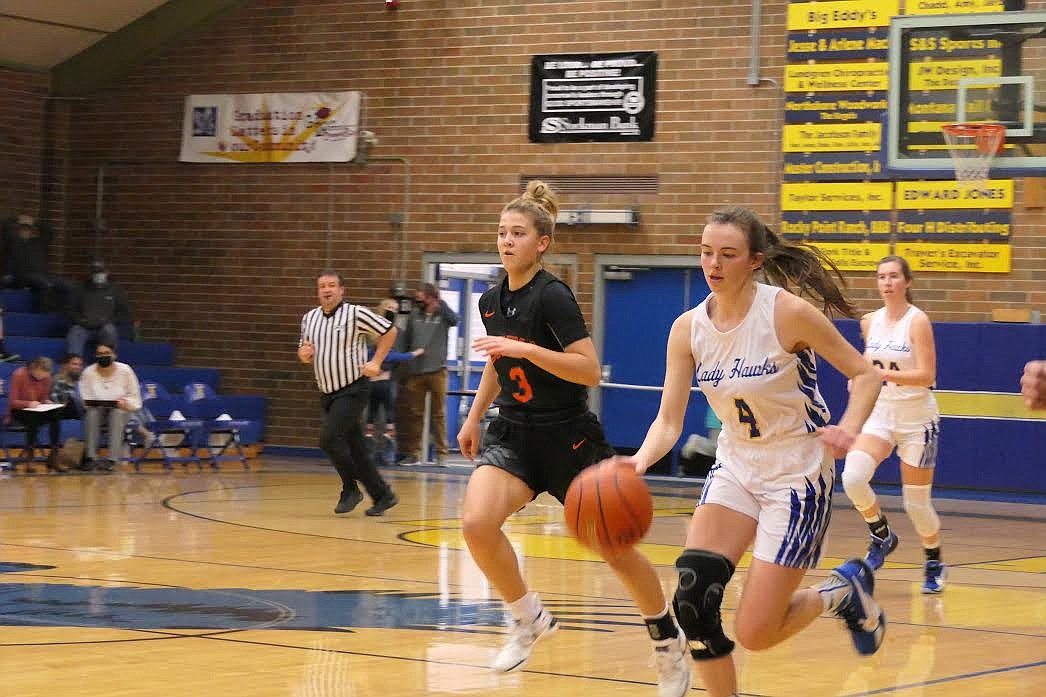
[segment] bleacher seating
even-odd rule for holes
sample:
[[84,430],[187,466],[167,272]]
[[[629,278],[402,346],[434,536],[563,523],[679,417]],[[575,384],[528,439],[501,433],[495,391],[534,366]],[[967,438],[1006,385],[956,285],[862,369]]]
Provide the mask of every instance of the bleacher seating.
[[[222,446],[209,447],[205,431],[198,445],[209,450],[215,463],[221,459],[245,460],[242,446],[258,445],[262,441],[268,401],[264,395],[220,394],[220,372],[217,368],[175,366],[175,347],[168,343],[130,341],[129,328],[122,328],[117,359],[131,365],[142,384],[155,383],[168,393],[170,405],[188,417],[194,411],[185,395],[185,385],[197,383],[206,385],[213,396],[220,398],[224,413],[230,414],[235,422],[235,442],[226,443]],[[65,353],[65,337],[70,322],[62,315],[34,313],[29,290],[0,290],[0,304],[4,309],[4,335],[7,351],[21,355],[22,363],[0,363],[0,397],[3,401],[0,419],[6,412],[7,383],[14,370],[32,357],[43,354],[59,362]],[[0,454],[6,454],[9,447],[19,448],[25,443],[21,433],[4,431],[0,426]],[[62,440],[71,437],[83,438],[82,425],[80,421],[62,421]],[[168,447],[165,452],[165,467],[178,460],[168,457],[173,451]],[[135,464],[140,467],[142,460],[156,451],[141,452]],[[154,443],[142,443],[143,448],[162,441],[154,438]],[[153,414],[159,421],[168,413]],[[222,431],[214,430],[215,442]],[[46,440],[46,434],[42,432],[41,437]]]

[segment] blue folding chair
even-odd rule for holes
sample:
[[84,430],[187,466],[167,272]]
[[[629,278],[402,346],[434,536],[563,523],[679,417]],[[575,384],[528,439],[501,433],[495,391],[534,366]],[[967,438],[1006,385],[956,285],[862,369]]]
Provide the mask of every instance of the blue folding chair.
[[[227,405],[208,383],[192,382],[184,386],[184,395],[187,409],[186,416],[203,421],[203,432],[209,457],[215,469],[219,468],[219,463],[224,460],[239,460],[245,469],[249,469],[249,464],[241,443],[240,430],[249,425],[249,421],[241,419],[233,419],[229,414]],[[232,452],[236,454],[226,454]]]
[[[185,465],[192,462],[202,469],[202,464],[197,452],[205,430],[204,421],[194,418],[170,419],[175,410],[173,400],[162,384],[151,381],[144,381],[140,383],[143,408],[141,424],[150,434],[141,444],[141,454],[132,456],[136,471],[140,471],[142,462],[151,459],[149,454],[159,452],[165,470],[171,470],[176,462]],[[181,455],[183,449],[188,449],[188,455]]]

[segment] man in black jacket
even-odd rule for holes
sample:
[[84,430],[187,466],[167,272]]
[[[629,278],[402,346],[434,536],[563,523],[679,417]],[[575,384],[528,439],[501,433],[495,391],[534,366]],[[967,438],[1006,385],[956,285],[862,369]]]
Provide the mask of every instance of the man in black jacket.
[[118,325],[130,323],[130,310],[126,293],[119,284],[109,278],[109,273],[103,261],[92,262],[88,279],[84,282],[76,296],[71,315],[73,324],[67,335],[67,352],[71,354],[84,355],[85,344],[91,339],[116,348],[118,339]]
[[3,230],[4,286],[18,288],[28,288],[32,290],[36,309],[43,312],[60,311],[67,311],[75,286],[65,279],[50,273],[48,269],[49,248],[52,235],[50,226],[24,213],[5,221]]

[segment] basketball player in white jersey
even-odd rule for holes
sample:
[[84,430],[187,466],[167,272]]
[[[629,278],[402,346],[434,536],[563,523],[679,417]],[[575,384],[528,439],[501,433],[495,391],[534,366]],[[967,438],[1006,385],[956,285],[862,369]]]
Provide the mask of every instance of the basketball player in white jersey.
[[[680,437],[693,375],[723,425],[713,466],[689,526],[684,553],[675,561],[680,578],[673,605],[708,693],[713,697],[737,695],[737,680],[731,652],[735,646],[721,627],[720,606],[724,590],[744,552],[753,545],[752,559],[735,620],[736,637],[748,650],[768,649],[794,635],[827,610],[845,619],[859,653],[873,654],[882,643],[886,619],[872,596],[874,582],[871,569],[860,558],[845,562],[819,587],[797,590],[807,570],[817,565],[830,516],[835,457],[842,457],[857,436],[879,393],[880,381],[874,369],[814,306],[779,287],[756,282],[755,273],[761,270],[776,285],[797,287],[816,295],[825,305],[850,316],[854,309],[822,264],[832,265],[813,248],[783,242],[750,210],[737,207],[715,211],[701,237],[701,265],[712,293],[700,305],[675,319],[668,341],[666,375],[659,412],[638,452],[630,459],[640,473],[669,452]],[[848,406],[837,425],[829,425],[829,413],[817,388],[815,351],[853,380]]]
[[897,547],[898,537],[890,528],[869,483],[878,465],[896,447],[901,463],[903,505],[922,541],[926,557],[923,593],[940,593],[944,588],[945,568],[941,560],[939,518],[932,504],[930,495],[938,446],[939,416],[936,401],[931,391],[936,379],[935,343],[931,324],[925,313],[911,304],[912,274],[908,263],[902,256],[887,256],[880,261],[877,270],[877,286],[885,306],[862,317],[861,328],[865,343],[865,355],[878,370],[884,383],[874,409],[847,456],[842,477],[845,491],[871,529],[871,543],[865,559],[873,569],[881,568],[885,558]]

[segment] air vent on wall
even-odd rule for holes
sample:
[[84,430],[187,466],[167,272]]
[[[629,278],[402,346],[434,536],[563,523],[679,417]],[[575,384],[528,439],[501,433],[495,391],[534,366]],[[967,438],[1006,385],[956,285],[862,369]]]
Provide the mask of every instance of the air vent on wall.
[[520,175],[520,190],[523,191],[531,180],[539,179],[547,183],[555,192],[563,194],[573,193],[586,194],[656,194],[658,190],[658,175],[538,175]]

